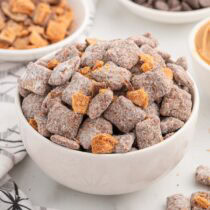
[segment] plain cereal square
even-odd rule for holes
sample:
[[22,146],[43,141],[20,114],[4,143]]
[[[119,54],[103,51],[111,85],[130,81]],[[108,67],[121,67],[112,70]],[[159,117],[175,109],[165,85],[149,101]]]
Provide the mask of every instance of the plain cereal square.
[[182,121],[186,122],[190,116],[191,115],[192,105],[191,95],[187,92],[186,91],[179,88],[178,86],[174,85],[169,94],[165,95],[163,99],[160,110],[160,114],[163,116],[168,116],[177,118],[181,120]]
[[38,95],[44,95],[48,92],[50,88],[48,84],[48,81],[52,72],[52,71],[45,67],[37,64],[35,63],[29,63],[27,67],[26,73],[21,77],[20,86],[25,89],[30,91]]
[[70,138],[74,138],[77,134],[77,132],[82,121],[83,117],[82,115],[74,112],[63,105],[58,103],[57,103],[49,110],[47,124],[47,129],[50,133],[60,135],[72,139]]
[[144,119],[146,115],[144,111],[140,108],[136,106],[128,99],[123,96],[120,96],[113,102],[105,112],[104,115],[105,118],[111,122],[121,131],[125,133],[129,132],[130,131],[134,128],[136,124]]
[[160,121],[158,117],[157,116],[153,116],[153,117],[143,120],[145,121],[139,122],[136,126],[136,130],[137,144],[140,150],[150,146],[154,145],[161,142],[163,139],[161,132],[160,125]]

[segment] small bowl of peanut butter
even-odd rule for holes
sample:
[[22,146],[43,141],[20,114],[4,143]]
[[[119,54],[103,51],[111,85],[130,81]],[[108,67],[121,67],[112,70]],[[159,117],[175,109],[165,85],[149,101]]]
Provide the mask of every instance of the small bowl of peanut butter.
[[210,18],[207,18],[197,24],[192,30],[189,40],[189,46],[192,59],[193,67],[194,71],[196,75],[198,84],[200,87],[200,92],[206,96],[210,97],[210,45]]
[[80,0],[74,1],[76,0],[0,0],[0,61],[30,61],[41,57],[49,53],[65,46],[71,43],[80,37],[87,27],[90,16],[89,8],[86,1]]

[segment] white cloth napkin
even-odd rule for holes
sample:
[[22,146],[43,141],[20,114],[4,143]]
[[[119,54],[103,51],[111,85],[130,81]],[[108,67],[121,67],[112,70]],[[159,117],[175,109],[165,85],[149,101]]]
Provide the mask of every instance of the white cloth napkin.
[[[27,154],[20,136],[17,124],[17,119],[15,111],[15,97],[17,85],[17,80],[24,71],[27,64],[25,63],[5,63],[0,61],[0,121],[0,210],[56,210],[44,207],[36,207],[32,205],[29,199],[18,187],[12,179],[7,173],[18,163],[23,160],[26,155]],[[95,11],[97,0],[87,0],[90,7],[91,16],[90,14],[89,24],[86,30],[79,39],[83,41],[85,37],[87,37],[93,23],[95,15]]]

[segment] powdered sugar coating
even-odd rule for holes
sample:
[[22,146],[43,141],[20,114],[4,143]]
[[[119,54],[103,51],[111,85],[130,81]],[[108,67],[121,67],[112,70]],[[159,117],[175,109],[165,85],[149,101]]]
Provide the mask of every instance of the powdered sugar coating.
[[30,118],[34,118],[34,115],[40,112],[42,103],[44,99],[44,97],[42,96],[37,95],[33,93],[30,94],[23,99],[22,106],[22,110],[25,117],[29,119]]
[[157,99],[158,99],[169,93],[171,89],[172,85],[172,83],[161,70],[157,70],[157,71],[148,72],[133,76],[133,77],[131,80],[131,82],[133,86],[135,89],[139,89],[144,88],[144,90],[148,93],[150,101],[150,103],[151,103]]
[[74,112],[63,105],[58,103],[56,103],[49,111],[48,115],[47,124],[47,129],[50,133],[60,135],[71,139],[72,138],[76,137],[77,133],[77,132],[82,121],[83,117],[82,115]]
[[153,103],[149,105],[144,111],[146,112],[147,116],[147,117],[155,115],[155,116],[159,116],[160,115],[159,110],[159,108],[157,104],[155,103]]
[[80,146],[78,142],[74,140],[69,139],[65,137],[58,135],[52,135],[50,138],[51,141],[57,144],[65,147],[69,149],[75,150],[79,150],[80,148]]
[[89,105],[88,111],[87,114],[91,119],[94,119],[100,117],[102,113],[106,110],[111,103],[113,99],[113,92],[111,90],[107,89],[105,89],[104,92],[100,92],[94,97]]
[[72,103],[72,97],[74,93],[81,92],[86,95],[89,96],[91,95],[93,86],[93,82],[91,80],[77,72],[73,75],[73,76],[70,83],[65,89],[62,94],[62,100],[66,103],[71,105]]
[[38,132],[42,135],[46,137],[49,137],[51,135],[49,131],[48,131],[46,127],[47,123],[47,116],[42,113],[38,113],[34,115],[34,120],[36,121],[38,129]]
[[180,57],[176,60],[175,64],[181,66],[186,72],[188,69],[188,65],[187,61],[185,57]]
[[165,96],[164,97],[161,106],[160,110],[160,114],[163,116],[169,116],[177,118],[181,120],[182,121],[186,122],[190,116],[192,108],[192,104],[191,95],[184,90],[180,89],[178,86],[174,85],[171,90],[170,93]]
[[118,90],[122,88],[125,84],[125,81],[130,81],[131,76],[132,76],[130,72],[127,69],[119,67],[112,62],[107,62],[104,66],[100,68],[95,70],[96,71],[91,72],[90,77],[99,82],[104,82],[113,90]]
[[167,197],[167,208],[165,209],[170,210],[191,210],[190,201],[188,198],[181,194],[176,194],[174,195],[173,195],[169,197]]
[[50,88],[48,84],[48,81],[50,76],[52,72],[47,68],[43,66],[39,65],[35,63],[29,63],[27,67],[26,73],[21,77],[20,84],[21,87],[34,93],[38,95],[44,95],[48,92]]
[[176,118],[172,117],[167,117],[162,120],[161,121],[160,125],[162,134],[165,134],[174,132],[181,128],[184,124],[184,122]]
[[111,47],[107,50],[106,55],[107,60],[111,61],[118,65],[119,66],[127,69],[131,69],[134,65],[136,65],[139,59],[139,49],[137,45],[132,41],[126,40],[117,40],[112,42]]
[[122,135],[114,136],[118,141],[118,144],[116,145],[115,150],[116,153],[125,153],[130,151],[134,142],[135,137],[134,133],[130,133]]
[[80,58],[81,57],[77,56],[57,65],[52,72],[51,76],[50,77],[48,82],[50,85],[57,86],[65,84],[71,77],[73,73],[77,71],[80,65]]
[[140,150],[141,149],[142,149],[156,144],[161,142],[163,139],[161,132],[160,125],[160,121],[158,117],[157,116],[153,116],[153,117],[147,119],[143,121],[138,123],[136,126],[136,130],[137,144]]
[[201,165],[197,167],[195,175],[195,178],[198,183],[205,185],[210,186],[210,167]]
[[98,134],[104,133],[105,134],[112,134],[113,132],[112,128],[112,124],[108,121],[100,117],[100,118],[95,119],[93,120],[89,118],[86,119],[83,123],[78,133],[77,138],[84,149],[89,150],[91,146],[91,142],[92,138]]
[[141,108],[136,106],[128,99],[123,96],[120,96],[113,102],[105,112],[104,115],[105,118],[111,122],[121,131],[125,133],[127,133],[133,129],[137,123],[141,121],[145,118],[146,114],[145,113]]

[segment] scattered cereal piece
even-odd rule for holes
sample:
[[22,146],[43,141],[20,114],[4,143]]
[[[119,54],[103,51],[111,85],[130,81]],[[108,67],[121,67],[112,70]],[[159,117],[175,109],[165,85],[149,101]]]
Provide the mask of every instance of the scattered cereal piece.
[[50,60],[49,59],[47,67],[50,69],[54,69],[59,63],[59,61],[55,58],[54,58]]
[[104,65],[104,66],[100,68],[90,72],[90,76],[98,82],[104,82],[113,90],[118,90],[122,88],[124,86],[125,82],[126,81],[130,81],[131,75],[131,74],[127,69],[116,66],[114,63],[110,62],[109,62]]
[[139,89],[134,91],[128,91],[127,94],[127,98],[129,99],[135,104],[145,109],[146,108],[148,107],[148,102],[149,100],[147,92],[144,91],[144,88]]
[[92,88],[93,85],[91,80],[77,72],[73,75],[73,76],[70,83],[63,92],[62,96],[62,100],[66,103],[71,105],[72,103],[72,97],[75,93],[80,92],[82,92],[84,95],[91,96]]
[[65,84],[68,80],[69,81],[74,72],[76,72],[78,69],[80,65],[80,58],[77,56],[70,59],[69,60],[59,64],[53,70],[48,82],[51,85],[56,86]]
[[77,138],[84,149],[88,150],[91,148],[91,144],[92,138],[98,134],[104,133],[112,135],[111,134],[113,133],[112,128],[112,124],[108,121],[100,117],[100,118],[95,119],[93,120],[89,118],[86,119],[80,128],[78,133]]
[[92,100],[89,105],[88,111],[87,114],[91,119],[95,119],[101,116],[104,111],[108,108],[111,103],[113,99],[113,92],[111,90],[107,89],[100,89],[100,91]]
[[160,121],[158,117],[156,116],[151,116],[153,117],[143,120],[145,121],[139,122],[136,126],[136,128],[137,144],[140,150],[150,146],[154,145],[163,141],[163,138],[161,134],[160,123]]
[[80,146],[77,141],[69,139],[65,137],[58,135],[52,135],[50,138],[51,141],[57,144],[73,150],[79,150],[80,148]]
[[44,99],[44,97],[42,96],[37,95],[33,93],[30,94],[23,99],[22,105],[22,109],[23,113],[26,118],[34,118],[34,115],[40,112],[42,103]]
[[191,204],[192,210],[198,210],[209,209],[210,205],[210,192],[195,192],[197,193],[193,193],[191,197]]
[[195,178],[197,182],[202,184],[205,185],[210,186],[210,168],[206,166],[201,165],[197,167],[195,175]]
[[34,118],[30,118],[28,121],[31,126],[32,127],[36,130],[38,130],[38,126],[36,120]]
[[125,133],[126,133],[133,129],[137,123],[141,121],[145,118],[146,114],[145,113],[141,108],[137,107],[128,99],[123,96],[120,96],[111,104],[105,112],[104,115],[105,118],[111,122],[121,131]]
[[49,89],[48,81],[51,74],[51,71],[43,66],[39,65],[35,63],[29,63],[27,67],[27,69],[26,73],[22,76],[20,84],[22,88],[26,89],[30,91],[39,95],[45,95],[46,93]]
[[169,197],[167,197],[167,208],[165,209],[170,210],[191,210],[190,201],[190,200],[183,195],[181,194],[177,194],[173,195]]
[[42,113],[38,112],[40,113],[36,113],[34,116],[34,120],[35,120],[37,124],[37,128],[36,130],[43,136],[48,137],[50,136],[50,132],[48,131],[46,127],[47,123],[47,116],[46,116]]
[[192,104],[191,95],[185,91],[174,85],[171,90],[168,94],[164,96],[161,106],[160,110],[160,114],[163,116],[169,116],[177,118],[181,120],[182,121],[186,122],[190,116],[192,108]]
[[162,134],[165,134],[174,132],[181,128],[184,124],[184,122],[176,118],[172,117],[167,117],[162,120],[161,121],[160,125]]
[[35,6],[33,2],[34,1],[28,0],[12,0],[11,3],[11,11],[15,13],[20,13],[24,14],[31,15],[35,8]]
[[113,153],[118,142],[117,139],[109,134],[99,134],[95,136],[94,136],[91,142],[92,153],[97,154],[106,154]]
[[130,151],[134,142],[135,136],[133,133],[128,133],[128,134],[116,136],[114,136],[118,141],[117,146],[116,144],[115,152],[118,153],[125,153]]
[[35,24],[42,25],[44,25],[45,24],[47,20],[49,15],[50,15],[51,11],[49,4],[42,2],[38,4],[35,10],[35,12],[33,16],[33,20]]
[[47,129],[50,133],[60,135],[71,139],[72,138],[76,137],[77,133],[77,132],[82,121],[82,115],[74,112],[69,109],[63,105],[58,103],[57,103],[51,108],[50,109],[48,114],[47,125]]
[[90,96],[87,96],[80,92],[76,92],[78,93],[74,93],[72,96],[72,107],[74,112],[82,114],[86,114],[88,109],[89,104],[91,99]]

